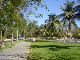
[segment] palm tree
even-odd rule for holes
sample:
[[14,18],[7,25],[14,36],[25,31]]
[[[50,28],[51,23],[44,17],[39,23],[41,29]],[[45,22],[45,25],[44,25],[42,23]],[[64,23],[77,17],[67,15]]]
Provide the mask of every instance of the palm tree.
[[62,21],[64,26],[67,22],[66,28],[67,26],[68,29],[65,29],[68,31],[69,29],[70,34],[70,39],[71,37],[71,25],[75,26],[76,28],[77,24],[75,22],[74,17],[75,11],[73,7],[75,3],[74,1],[72,2],[68,2],[68,0],[65,4],[64,2],[65,8],[61,6],[60,7],[61,10],[65,12],[61,14],[57,17],[62,17],[61,23]]
[[[76,13],[74,14],[74,18],[77,18],[77,20],[80,20],[80,5],[78,5],[74,7],[74,9]],[[79,2],[80,2],[80,1],[79,0]]]
[[41,26],[39,28],[40,37],[43,37],[44,31],[44,24],[41,24]]
[[[45,19],[46,26],[47,24],[47,29],[46,29],[50,34],[53,39],[53,37],[55,32],[57,32],[56,25],[58,22],[59,24],[59,20],[56,20],[59,18],[54,14],[48,15],[49,17],[49,21],[48,18],[46,21]],[[54,32],[54,33],[53,34],[53,32]]]

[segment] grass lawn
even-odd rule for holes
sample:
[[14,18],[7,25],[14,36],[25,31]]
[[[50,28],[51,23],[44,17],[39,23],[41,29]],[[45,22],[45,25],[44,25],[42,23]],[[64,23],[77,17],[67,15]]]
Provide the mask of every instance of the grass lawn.
[[54,41],[44,40],[38,40],[36,41],[31,43],[31,47],[29,51],[28,60],[80,60],[80,44],[64,43],[62,43],[58,41]]
[[18,42],[14,41],[12,45],[10,41],[10,43],[3,44],[6,46],[3,48],[2,49],[0,44],[0,51],[4,50],[13,46],[21,42],[25,41],[29,41],[31,39],[28,39],[24,40],[19,40]]

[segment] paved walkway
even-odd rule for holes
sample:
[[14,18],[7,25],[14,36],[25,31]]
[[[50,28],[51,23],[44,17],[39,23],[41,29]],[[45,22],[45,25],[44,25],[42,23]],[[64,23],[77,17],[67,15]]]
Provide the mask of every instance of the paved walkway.
[[[76,40],[65,40],[65,42],[69,43],[80,44],[80,41]],[[60,39],[56,40],[57,41],[61,41],[62,42],[64,40],[58,40]]]
[[23,41],[25,42],[22,42],[12,47],[7,49],[0,52],[0,60],[28,60],[26,59],[29,51],[30,45],[31,42]]

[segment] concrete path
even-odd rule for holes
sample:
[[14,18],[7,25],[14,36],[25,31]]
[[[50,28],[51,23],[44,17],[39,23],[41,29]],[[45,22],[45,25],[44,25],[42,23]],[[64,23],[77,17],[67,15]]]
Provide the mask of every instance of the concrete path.
[[[65,42],[69,43],[80,44],[80,41],[76,40],[65,40]],[[57,41],[61,41],[62,42],[64,40],[55,40]]]
[[7,49],[0,52],[0,60],[27,60],[27,56],[29,51],[30,45],[31,42],[23,41],[25,42],[22,42],[12,47]]

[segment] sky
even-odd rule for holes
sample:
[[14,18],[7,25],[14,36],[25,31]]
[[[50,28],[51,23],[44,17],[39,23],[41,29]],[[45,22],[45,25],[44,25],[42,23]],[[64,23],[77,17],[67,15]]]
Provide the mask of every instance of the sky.
[[[37,12],[36,10],[35,13],[38,14],[43,14],[43,17],[39,18],[34,17],[34,15],[30,15],[29,18],[29,19],[33,21],[34,20],[38,21],[37,25],[41,26],[39,25],[44,24],[45,24],[45,20],[50,18],[47,16],[51,14],[50,13],[54,14],[55,13],[57,15],[59,15],[64,12],[62,10],[61,11],[59,7],[61,7],[59,6],[65,7],[64,4],[67,0],[45,0],[41,0],[44,1],[43,4],[47,5],[47,10],[46,7],[41,8],[39,5]],[[76,22],[78,26],[79,28],[80,26],[80,22],[76,20]],[[68,0],[69,1],[75,1],[77,3],[78,0]],[[49,11],[48,12],[48,10],[49,10]],[[60,19],[59,18],[59,20],[60,20]]]

